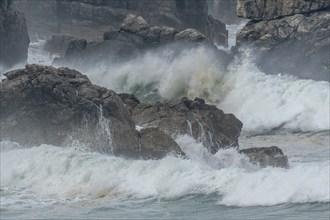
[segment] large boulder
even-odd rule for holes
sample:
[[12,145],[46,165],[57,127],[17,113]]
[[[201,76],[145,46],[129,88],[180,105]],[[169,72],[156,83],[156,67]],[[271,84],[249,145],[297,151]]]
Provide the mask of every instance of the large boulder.
[[288,168],[289,166],[288,159],[286,155],[284,155],[282,150],[276,146],[272,146],[270,147],[263,147],[257,148],[259,147],[239,150],[239,153],[246,154],[244,155],[248,156],[251,162],[259,165],[262,167],[270,166],[275,167]]
[[243,124],[232,114],[226,114],[214,106],[205,104],[205,100],[197,98],[193,101],[186,98],[175,101],[166,101],[163,103],[150,104],[138,103],[134,97],[129,97],[126,95],[123,100],[130,108],[132,118],[136,124],[144,128],[156,128],[175,138],[179,135],[187,134],[203,144],[211,153],[215,153],[222,148],[229,148],[231,147],[238,148],[238,138]]
[[15,10],[11,9],[11,1],[7,0],[1,0],[0,5],[0,37],[1,41],[0,46],[0,64],[1,68],[0,71],[2,73],[7,69],[19,63],[26,63],[28,54],[28,48],[30,41],[24,16],[23,14]]
[[114,92],[91,84],[88,78],[76,71],[65,68],[61,68],[57,69],[49,66],[27,65],[25,69],[12,71],[5,74],[7,77],[1,84],[1,139],[7,139],[18,142],[25,145],[39,145],[43,143],[57,145],[64,145],[71,140],[76,140],[92,149],[103,152],[132,157],[139,147],[137,134],[134,123],[130,118],[127,110],[118,95]]
[[330,5],[330,0],[297,0],[293,1],[283,0],[274,0],[270,1],[260,0],[237,0],[237,15],[240,17],[256,20],[271,20],[280,18],[286,16],[298,14],[309,13],[315,11],[317,11],[328,8]]
[[[247,46],[253,49],[257,64],[261,69],[267,73],[276,74],[280,73],[287,74],[292,74],[304,78],[330,81],[329,70],[330,72],[329,54],[330,40],[329,36],[330,28],[330,14],[329,7],[323,10],[323,6],[328,4],[330,1],[298,1],[305,2],[310,9],[309,13],[299,14],[304,12],[300,7],[296,7],[294,11],[295,15],[285,16],[282,14],[279,18],[271,20],[269,16],[262,20],[262,16],[255,20],[248,22],[245,27],[238,32],[237,37],[237,44],[235,50],[239,48]],[[289,1],[283,1],[282,5],[276,8],[284,7]],[[268,8],[266,8],[259,13],[266,13]],[[267,5],[274,1],[267,1]],[[297,4],[291,3],[293,8]],[[313,6],[316,3],[319,7]],[[252,4],[253,7],[258,7]]]
[[[133,95],[127,94],[116,94],[115,92],[92,84],[86,76],[72,69],[37,65],[27,65],[25,69],[11,71],[4,74],[7,78],[2,80],[0,87],[1,118],[0,123],[1,141],[7,140],[16,142],[25,146],[34,146],[42,144],[49,144],[59,146],[68,146],[82,147],[87,150],[95,151],[135,159],[160,159],[170,154],[175,156],[186,157],[175,140],[176,136],[187,134],[205,145],[211,153],[215,153],[221,148],[233,147],[238,149],[238,138],[242,124],[233,114],[225,114],[214,106],[205,104],[204,100],[197,98],[193,101],[186,98],[176,101],[167,101],[163,103],[143,104]],[[252,162],[258,163],[262,166],[273,166],[286,167],[287,159],[278,147],[270,148],[246,149],[239,151],[250,157]]]
[[11,71],[4,74],[7,78],[2,81],[0,89],[1,99],[1,140],[7,140],[14,141],[26,146],[33,146],[43,144],[50,144],[58,146],[77,144],[89,150],[121,156],[128,158],[143,159],[158,159],[170,154],[181,156],[185,155],[172,137],[157,129],[144,129],[137,132],[135,124],[131,117],[131,113],[120,97],[115,92],[92,84],[86,76],[74,70],[66,68],[56,68],[48,66],[34,65],[27,65],[25,69]]

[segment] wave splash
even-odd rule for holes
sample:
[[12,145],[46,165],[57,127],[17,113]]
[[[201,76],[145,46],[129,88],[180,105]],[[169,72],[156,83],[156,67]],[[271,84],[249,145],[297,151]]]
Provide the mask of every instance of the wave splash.
[[144,101],[158,101],[164,99],[174,99],[186,96],[190,98],[199,97],[204,98],[207,102],[215,105],[227,112],[234,113],[244,124],[243,130],[254,133],[261,133],[276,129],[283,129],[295,131],[314,131],[329,130],[330,113],[330,87],[329,82],[299,79],[295,77],[281,74],[275,75],[267,75],[258,69],[254,63],[253,56],[249,50],[242,51],[242,56],[233,61],[226,70],[213,50],[203,47],[184,49],[179,55],[173,50],[165,48],[158,51],[149,51],[137,58],[121,64],[101,65],[86,74],[90,77],[93,82],[120,92],[134,93],[139,98]]
[[218,204],[239,206],[272,205],[284,203],[329,202],[330,198],[329,183],[329,162],[299,164],[289,169],[275,168],[269,168],[262,169],[249,163],[247,158],[232,150],[223,150],[214,155],[210,155],[203,146],[187,136],[182,136],[177,141],[185,152],[192,158],[188,160],[169,156],[161,160],[128,160],[107,155],[79,151],[75,149],[65,148],[44,145],[27,149],[14,145],[2,148],[1,157],[1,182],[2,192],[7,187],[12,187],[23,191],[18,194],[23,194],[28,191],[39,197],[57,196],[61,198],[91,198],[96,199],[120,196],[139,198],[146,198],[153,197],[175,199],[188,195],[197,194],[215,194],[219,196]]

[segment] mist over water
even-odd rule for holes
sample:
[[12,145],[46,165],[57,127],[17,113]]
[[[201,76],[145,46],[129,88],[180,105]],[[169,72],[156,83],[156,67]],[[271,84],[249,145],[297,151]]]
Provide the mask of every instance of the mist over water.
[[[240,140],[240,148],[278,145],[288,157],[290,164],[289,169],[267,167],[263,168],[249,162],[247,158],[233,150],[221,150],[215,155],[210,154],[202,145],[188,136],[180,136],[176,141],[190,159],[185,159],[169,156],[160,160],[128,160],[108,155],[90,152],[76,146],[57,146],[44,145],[26,148],[11,142],[1,141],[1,217],[46,218],[50,216],[78,218],[109,218],[109,214],[118,218],[139,216],[153,218],[183,216],[187,219],[201,219],[207,215],[211,220],[219,217],[239,219],[244,218],[243,213],[253,219],[278,218],[278,216],[300,216],[292,219],[327,219],[330,213],[329,209],[330,195],[329,187],[330,181],[329,110],[330,82],[305,80],[283,74],[267,75],[258,69],[254,63],[253,56],[249,50],[242,51],[242,56],[233,60],[226,69],[216,53],[207,47],[187,48],[177,52],[171,46],[145,52],[140,56],[126,62],[88,63],[84,66],[70,66],[89,76],[92,82],[118,92],[134,93],[141,101],[152,102],[167,99],[178,99],[184,96],[191,98],[200,97],[222,109],[227,113],[232,113],[243,122],[243,130]],[[28,62],[50,65],[53,58],[42,52],[43,41],[39,40],[30,45]]]

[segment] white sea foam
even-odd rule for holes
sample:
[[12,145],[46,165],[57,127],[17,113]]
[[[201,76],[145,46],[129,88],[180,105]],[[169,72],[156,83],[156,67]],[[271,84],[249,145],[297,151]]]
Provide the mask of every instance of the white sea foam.
[[174,52],[166,49],[156,52],[148,52],[142,56],[122,64],[112,64],[108,66],[99,66],[88,74],[92,81],[119,92],[135,93],[140,98],[144,98],[154,93],[165,99],[173,99],[187,96],[191,98],[198,97],[206,99],[208,103],[215,104],[226,112],[233,113],[243,122],[245,131],[261,133],[276,128],[280,128],[298,131],[311,131],[328,130],[330,121],[330,105],[330,86],[329,82],[299,79],[295,77],[284,75],[266,75],[255,66],[252,56],[248,50],[244,51],[245,55],[232,63],[226,71],[216,55],[207,48],[200,47],[187,49],[179,55],[174,56]]
[[7,149],[1,152],[1,187],[4,192],[6,188],[23,189],[20,194],[28,191],[40,198],[51,196],[70,199],[87,197],[98,198],[104,198],[120,196],[126,196],[140,198],[156,197],[165,198],[174,198],[194,194],[206,194],[215,193],[219,195],[219,204],[240,206],[273,205],[282,203],[329,202],[329,162],[308,163],[297,165],[289,169],[275,168],[269,168],[261,169],[249,163],[245,157],[230,150],[221,151],[214,155],[209,155],[200,144],[194,142],[191,138],[184,136],[178,140],[181,146],[192,159],[188,160],[169,156],[161,160],[128,160],[106,155],[82,152],[68,148],[61,148],[47,145],[26,149],[15,148],[11,150]]
[[[111,63],[107,65],[89,64],[95,66],[92,71],[86,72],[83,66],[74,67],[87,75],[95,83],[120,92],[134,93],[146,102],[152,94],[159,98],[170,99],[180,98],[185,95],[190,98],[199,97],[206,99],[208,103],[215,104],[226,112],[235,114],[244,124],[243,131],[260,133],[277,128],[281,128],[298,131],[317,131],[330,129],[330,86],[329,82],[318,82],[311,80],[304,80],[284,75],[266,75],[255,66],[252,53],[248,50],[242,51],[245,55],[230,64],[227,71],[220,61],[218,55],[208,48],[202,47],[185,49],[179,53],[171,47],[166,47],[159,50],[149,51],[139,57],[123,63]],[[30,44],[28,63],[36,63],[50,65],[52,58],[42,51],[44,40],[39,40]],[[21,64],[15,68],[22,67]]]
[[219,103],[219,107],[221,107],[228,112],[234,112],[244,123],[245,129],[252,130],[261,130],[279,127],[295,130],[307,131],[328,130],[330,120],[329,116],[330,112],[329,100],[330,92],[330,86],[328,82],[318,82],[311,80],[304,80],[293,77],[278,75],[266,75],[257,68],[250,59],[251,54],[246,53],[246,57],[238,63],[234,63],[230,68],[229,77],[225,84],[231,87],[224,100]]

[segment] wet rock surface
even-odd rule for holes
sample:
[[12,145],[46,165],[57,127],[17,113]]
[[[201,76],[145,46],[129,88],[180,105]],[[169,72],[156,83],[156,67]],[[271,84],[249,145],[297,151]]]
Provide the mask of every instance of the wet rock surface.
[[136,124],[142,127],[148,127],[157,128],[160,130],[173,137],[186,134],[192,137],[203,144],[211,153],[215,153],[222,148],[229,148],[231,147],[238,148],[238,138],[243,124],[232,114],[226,114],[214,106],[205,104],[205,100],[197,98],[193,101],[186,98],[175,101],[166,101],[162,103],[151,104],[137,103],[126,98],[124,102],[130,106],[132,113],[132,118]]
[[182,151],[180,147],[174,140],[171,136],[165,133],[157,128],[146,128],[140,130],[139,134],[141,138],[141,150],[139,153],[142,159],[147,159],[162,158],[169,155],[179,156],[184,157],[185,155]]
[[127,109],[124,106],[119,96],[115,92],[91,84],[87,77],[74,70],[63,68],[57,69],[49,66],[27,65],[25,69],[13,71],[6,73],[7,78],[1,84],[1,139],[7,139],[18,142],[24,145],[33,146],[43,144],[51,144],[60,146],[68,144],[73,140],[78,141],[90,148],[97,151],[130,157],[135,157],[134,153],[139,148],[137,132],[135,130],[135,125],[128,115]]
[[330,13],[329,9],[330,1],[325,1],[321,0],[315,1],[242,1],[238,1],[238,14],[246,18],[254,19],[247,23],[245,27],[238,32],[237,37],[237,44],[235,50],[239,48],[246,47],[252,48],[258,66],[267,73],[276,74],[280,73],[285,74],[291,74],[303,78],[330,81],[330,75],[329,51],[330,45],[329,37],[330,27]]
[[[133,95],[125,94],[118,95],[113,91],[92,84],[86,76],[72,69],[37,65],[27,65],[25,69],[10,71],[5,74],[6,78],[1,83],[1,140],[15,141],[26,146],[34,146],[42,144],[50,144],[60,146],[71,145],[75,143],[90,150],[112,154],[129,158],[158,159],[170,154],[185,155],[175,141],[177,135],[189,134],[198,141],[203,143],[212,153],[216,153],[220,148],[238,147],[238,138],[242,124],[233,114],[225,114],[214,106],[207,105],[203,99],[197,98],[193,101],[186,98],[178,101],[167,101],[163,103],[149,104],[140,103]],[[144,128],[137,132],[136,125],[140,125]]]
[[291,15],[309,13],[315,11],[321,10],[330,7],[330,0],[297,0],[293,1],[281,0],[266,1],[262,0],[237,0],[237,16],[255,20],[271,20],[281,18],[285,16],[289,16]]
[[269,147],[263,147],[257,148],[259,147],[239,150],[239,153],[242,153],[249,157],[251,162],[254,163],[258,164],[262,167],[270,166],[275,167],[288,168],[289,166],[288,160],[287,156],[283,154],[282,150],[278,147],[276,146],[273,146]]

